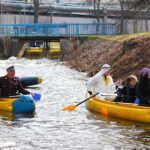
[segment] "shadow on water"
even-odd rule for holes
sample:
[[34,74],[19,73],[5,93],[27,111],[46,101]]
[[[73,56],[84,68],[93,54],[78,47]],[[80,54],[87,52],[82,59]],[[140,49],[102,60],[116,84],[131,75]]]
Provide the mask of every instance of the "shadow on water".
[[86,117],[89,119],[100,120],[108,122],[106,123],[110,123],[114,122],[116,125],[121,126],[138,126],[136,127],[141,126],[148,126],[148,124],[139,122],[133,121],[122,119],[115,117],[105,115],[96,113],[96,112],[89,111],[90,113],[90,115]]
[[21,118],[34,118],[35,113],[15,113],[3,111],[0,111],[0,118],[5,121],[17,121]]
[[[130,140],[139,142],[144,145],[150,145],[150,124],[148,124],[140,122],[132,121],[118,118],[104,115],[100,114],[90,111],[89,112],[88,116],[87,114],[87,119],[92,120],[103,121],[101,122],[94,122],[91,124],[98,126],[106,128],[110,128],[110,126],[116,126],[117,130],[118,129],[120,128],[122,131],[122,135],[124,135],[130,137]],[[137,132],[138,130],[140,132]],[[136,132],[134,132],[135,130]]]

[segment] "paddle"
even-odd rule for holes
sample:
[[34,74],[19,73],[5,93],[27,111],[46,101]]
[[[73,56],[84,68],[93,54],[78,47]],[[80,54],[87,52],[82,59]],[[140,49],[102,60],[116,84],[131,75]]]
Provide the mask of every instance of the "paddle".
[[62,109],[62,111],[67,111],[65,110],[71,111],[75,110],[77,106],[78,106],[87,101],[91,98],[94,97],[100,93],[97,93],[93,95],[93,96],[86,99],[76,105],[71,105]]
[[40,100],[41,98],[41,94],[34,93],[33,99],[36,100]]

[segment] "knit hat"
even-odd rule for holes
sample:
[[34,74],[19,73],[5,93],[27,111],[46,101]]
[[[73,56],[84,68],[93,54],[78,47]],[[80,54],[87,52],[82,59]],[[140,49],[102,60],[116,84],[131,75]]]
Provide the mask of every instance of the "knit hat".
[[140,71],[140,75],[143,77],[145,77],[149,74],[148,73],[150,70],[149,68],[144,68]]

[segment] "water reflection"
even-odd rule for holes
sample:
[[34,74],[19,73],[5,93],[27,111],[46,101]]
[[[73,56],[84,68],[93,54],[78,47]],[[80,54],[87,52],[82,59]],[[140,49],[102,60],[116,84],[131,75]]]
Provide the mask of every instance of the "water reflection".
[[103,115],[90,111],[89,112],[88,116],[87,114],[87,119],[91,120],[102,121],[104,122],[93,122],[92,124],[96,126],[100,126],[100,128],[104,128],[110,130],[110,127],[116,128],[118,131],[119,127],[121,130],[121,134],[126,137],[128,137],[131,141],[135,141],[133,142],[136,148],[136,143],[141,144],[146,146],[142,146],[142,149],[147,149],[150,145],[150,125],[148,124],[134,121],[126,120],[114,117]]
[[35,114],[36,113],[15,113],[3,111],[0,111],[0,118],[5,121],[16,121],[20,119],[21,118],[33,118]]
[[89,110],[90,114],[90,115],[86,117],[89,119],[91,118],[97,120],[101,120],[109,122],[113,122],[119,126],[134,126],[138,127],[141,126],[145,126],[150,127],[149,124],[139,122],[128,120],[122,119],[115,117],[104,115],[100,114],[90,111]]

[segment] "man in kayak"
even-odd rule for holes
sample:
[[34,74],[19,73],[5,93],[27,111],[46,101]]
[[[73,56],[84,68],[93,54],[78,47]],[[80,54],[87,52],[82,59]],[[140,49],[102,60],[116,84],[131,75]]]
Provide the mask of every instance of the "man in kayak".
[[0,77],[0,95],[1,97],[5,97],[14,96],[20,94],[20,93],[25,94],[32,94],[29,91],[25,90],[21,84],[20,79],[17,77],[15,77],[15,70],[14,66],[10,66],[12,67],[7,68],[7,75],[2,77]]
[[102,93],[107,94],[114,94],[118,88],[118,87],[122,85],[122,80],[115,84],[113,81],[112,77],[110,76],[112,71],[111,72],[111,68],[110,65],[106,64],[102,66],[101,71],[91,78],[89,82],[87,84],[87,89],[88,93],[92,96],[90,97],[94,96],[92,95],[98,92],[101,93],[96,97],[103,99],[104,99],[104,96],[103,98]]

